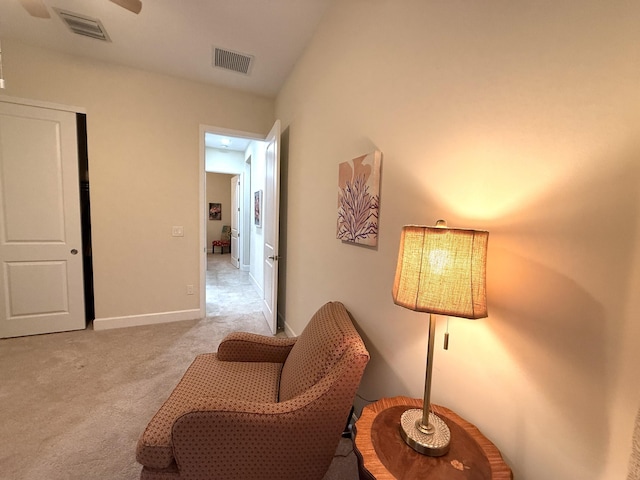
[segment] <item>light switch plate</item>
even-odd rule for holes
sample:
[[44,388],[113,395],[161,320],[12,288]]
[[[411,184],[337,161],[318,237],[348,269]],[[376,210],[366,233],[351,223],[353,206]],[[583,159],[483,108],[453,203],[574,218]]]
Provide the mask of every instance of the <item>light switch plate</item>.
[[172,229],[172,236],[175,237],[183,237],[184,235],[184,231],[183,226],[173,226]]

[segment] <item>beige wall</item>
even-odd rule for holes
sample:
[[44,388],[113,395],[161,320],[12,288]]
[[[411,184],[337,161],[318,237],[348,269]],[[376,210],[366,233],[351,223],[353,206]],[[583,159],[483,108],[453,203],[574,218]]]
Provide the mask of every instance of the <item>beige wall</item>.
[[[199,196],[199,124],[267,134],[274,120],[274,101],[269,99],[138,70],[100,63],[35,48],[3,38],[3,63],[8,95],[82,107],[87,110],[92,219],[96,315],[99,320],[118,320],[116,324],[127,324],[131,316],[139,315],[152,321],[158,315],[184,312],[191,313],[199,308],[199,250],[202,206]],[[171,226],[184,226],[184,237],[171,237]],[[196,295],[186,296],[187,284],[195,285]]]
[[[315,309],[328,300],[342,300],[357,320],[372,355],[360,392],[366,399],[407,394],[420,398],[424,383],[426,316],[393,305],[391,290],[401,227],[408,223],[431,224],[443,217],[453,226],[490,230],[488,274],[489,318],[475,321],[450,319],[450,350],[441,350],[444,318],[438,324],[432,401],[449,406],[476,425],[499,446],[518,480],[625,478],[634,416],[640,402],[640,304],[640,241],[638,230],[640,203],[640,62],[640,4],[631,1],[542,2],[394,1],[336,0],[276,102],[276,114],[291,131],[288,150],[287,327],[299,334]],[[338,164],[376,149],[383,151],[379,247],[374,249],[346,245],[335,239]]]
[[[223,225],[231,225],[231,178],[234,176],[230,174],[206,173],[206,200],[207,206],[211,203],[220,203],[222,208],[221,216],[221,220],[207,220],[207,249],[211,252],[212,245],[212,241],[220,239]],[[220,247],[215,250],[220,253]],[[229,248],[224,250],[229,253]]]

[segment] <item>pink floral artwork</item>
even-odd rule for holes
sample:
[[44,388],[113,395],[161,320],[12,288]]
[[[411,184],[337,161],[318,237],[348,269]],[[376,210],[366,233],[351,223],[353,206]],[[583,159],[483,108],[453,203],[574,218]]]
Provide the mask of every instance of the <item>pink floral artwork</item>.
[[337,238],[343,241],[376,247],[378,238],[378,226],[381,152],[375,150],[374,152],[339,164],[338,189],[338,205]]

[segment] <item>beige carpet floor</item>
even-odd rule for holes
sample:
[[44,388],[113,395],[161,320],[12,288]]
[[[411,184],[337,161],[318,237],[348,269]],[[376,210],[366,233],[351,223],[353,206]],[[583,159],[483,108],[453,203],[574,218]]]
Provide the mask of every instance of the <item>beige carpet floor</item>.
[[[81,331],[0,340],[0,480],[133,480],[139,477],[140,467],[135,461],[135,442],[148,421],[169,394],[195,356],[200,353],[215,351],[222,338],[231,331],[248,331],[268,335],[269,329],[261,312],[260,301],[247,273],[235,269],[228,263],[229,255],[209,255],[207,278],[207,318],[199,320],[95,332],[91,328]],[[325,480],[357,480],[357,466],[350,439],[342,439]]]

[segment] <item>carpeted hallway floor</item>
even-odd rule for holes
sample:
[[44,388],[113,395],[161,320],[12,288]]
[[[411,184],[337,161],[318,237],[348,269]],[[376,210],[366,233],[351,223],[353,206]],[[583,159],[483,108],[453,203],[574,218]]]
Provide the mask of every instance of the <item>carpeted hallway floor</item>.
[[[269,335],[269,329],[262,315],[260,301],[247,272],[238,271],[228,263],[229,255],[208,255],[207,288],[207,315],[206,319],[95,332],[90,328],[82,331],[0,340],[0,426],[0,480],[133,480],[139,478],[140,467],[135,461],[135,446],[138,437],[148,421],[166,398],[195,356],[200,353],[215,351],[222,338],[229,332],[241,330]],[[357,467],[350,440],[343,439],[325,480],[357,480]]]

